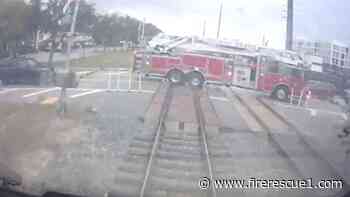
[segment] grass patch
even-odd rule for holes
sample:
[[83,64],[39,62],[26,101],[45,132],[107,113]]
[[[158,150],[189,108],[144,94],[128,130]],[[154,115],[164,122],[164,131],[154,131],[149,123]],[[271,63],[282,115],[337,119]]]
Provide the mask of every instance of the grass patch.
[[132,67],[133,63],[133,52],[131,51],[109,51],[96,55],[87,57],[74,60],[72,60],[71,65],[74,67],[128,67],[128,68]]

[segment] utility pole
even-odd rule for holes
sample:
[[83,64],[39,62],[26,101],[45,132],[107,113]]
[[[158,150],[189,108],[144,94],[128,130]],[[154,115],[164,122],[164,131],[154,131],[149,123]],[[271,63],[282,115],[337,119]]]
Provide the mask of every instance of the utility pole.
[[140,45],[141,43],[141,33],[142,29],[141,31],[142,27],[142,23],[140,22],[139,21],[138,30],[138,41]]
[[63,85],[61,90],[59,111],[64,114],[66,111],[66,92],[68,87],[67,86],[69,85],[68,82],[73,80],[70,80],[71,76],[72,78],[71,65],[70,67],[71,55],[70,57],[72,47],[76,24],[77,17],[79,9],[80,1],[81,0],[75,0],[75,5],[73,17],[71,25],[70,30],[68,37],[67,56],[65,68],[65,75]]
[[140,46],[144,47],[145,43],[145,23],[146,19],[144,18],[142,22],[139,23],[138,28],[138,41]]
[[223,4],[221,1],[221,4],[219,14],[218,24],[217,35],[217,39],[219,39],[220,35],[221,28],[222,18],[222,14]]
[[41,8],[42,4],[41,0],[33,0],[31,1],[33,5],[33,10],[32,10],[34,18],[33,17],[34,22],[33,27],[34,27],[33,32],[34,47],[37,52],[39,49],[39,22],[41,15]]
[[144,17],[142,25],[142,30],[141,34],[143,46],[145,46],[145,24],[146,20]]
[[204,21],[203,26],[203,30],[202,37],[204,38],[206,34],[206,21]]
[[286,50],[292,50],[293,42],[293,27],[294,21],[293,10],[294,5],[293,0],[288,0],[287,17],[287,23],[286,40]]

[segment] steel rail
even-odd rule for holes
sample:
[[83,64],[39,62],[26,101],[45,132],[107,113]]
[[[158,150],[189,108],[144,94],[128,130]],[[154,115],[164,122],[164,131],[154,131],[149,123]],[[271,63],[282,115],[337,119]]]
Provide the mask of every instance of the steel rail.
[[[271,143],[278,151],[281,156],[287,160],[288,164],[298,175],[303,176],[301,172],[296,165],[288,155],[288,154],[282,147],[279,142],[275,139],[272,131],[269,127],[258,115],[249,104],[236,93],[231,89],[232,93],[238,100],[248,111],[267,133]],[[284,118],[281,114],[278,113],[270,106],[259,97],[255,99],[266,109],[270,112],[280,121],[284,124],[299,137],[299,141],[303,147],[310,151],[313,157],[317,158],[325,164],[331,171],[334,176],[340,177],[344,180],[340,174],[336,172],[336,170],[321,156],[305,141],[304,137],[301,133],[299,129],[290,122]],[[338,196],[346,193],[350,191],[349,186],[346,181],[342,181],[344,185],[342,189],[337,195]]]
[[288,155],[288,153],[284,150],[280,144],[273,136],[273,132],[270,128],[267,123],[264,122],[249,104],[239,95],[231,89],[232,90],[230,90],[234,97],[239,101],[241,105],[247,109],[247,110],[262,128],[264,130],[267,132],[268,140],[269,138],[270,142],[273,146],[273,147],[277,149],[279,155],[283,157],[283,158],[287,160],[288,164],[298,175],[303,175]]
[[163,128],[165,119],[169,110],[173,95],[173,86],[168,84],[165,84],[168,86],[166,92],[166,94],[164,100],[162,104],[161,111],[159,116],[156,130],[156,134],[152,148],[151,154],[148,161],[146,171],[141,189],[140,193],[140,197],[144,197],[145,196],[145,192],[151,171],[154,158],[159,145],[160,138],[161,132]]
[[[306,138],[304,134],[300,131],[300,129],[282,115],[275,110],[263,100],[261,99],[263,98],[258,97],[257,100],[260,103],[269,111],[282,122],[286,125],[299,137],[299,141],[301,144],[303,146],[310,151],[311,155],[316,158],[323,162],[331,171],[333,175],[337,176],[335,177],[340,177],[342,180],[345,180],[342,175],[337,172],[337,171],[323,156],[318,153],[316,149],[311,146],[305,139]],[[344,181],[342,191],[344,194],[349,192],[350,188],[349,184],[345,181]]]
[[[199,90],[194,89],[193,92],[193,100],[197,118],[198,123],[199,127],[198,128],[203,141],[203,144],[205,152],[207,164],[209,175],[210,181],[214,181],[213,177],[213,168],[212,163],[210,157],[208,143],[207,139],[205,123],[205,119],[204,114],[201,107],[200,99]],[[210,190],[211,188],[211,195],[212,197],[216,197],[216,191],[215,184],[212,184]]]

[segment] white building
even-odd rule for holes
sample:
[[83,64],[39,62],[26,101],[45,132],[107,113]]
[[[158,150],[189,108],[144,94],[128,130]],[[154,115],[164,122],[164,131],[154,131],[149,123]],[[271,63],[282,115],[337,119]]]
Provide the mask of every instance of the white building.
[[349,50],[350,46],[336,41],[331,42],[313,41],[302,39],[296,39],[293,44],[293,49],[297,52],[304,55],[323,57],[323,63],[340,67],[350,68],[350,55]]
[[306,63],[309,68],[310,66],[310,70],[312,71],[319,72],[323,72],[323,58],[316,56],[309,55],[305,55],[303,58],[305,63]]

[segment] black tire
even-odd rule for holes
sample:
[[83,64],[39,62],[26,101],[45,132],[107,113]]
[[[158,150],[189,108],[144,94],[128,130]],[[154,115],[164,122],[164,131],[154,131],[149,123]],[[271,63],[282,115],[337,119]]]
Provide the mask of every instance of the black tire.
[[183,83],[184,74],[181,71],[177,70],[173,70],[171,71],[167,74],[167,78],[169,81],[170,82],[173,84],[179,84]]
[[202,87],[204,83],[204,79],[202,75],[200,73],[194,72],[192,73],[190,73],[187,78],[188,83],[193,87],[197,87],[200,88]]
[[288,92],[289,94],[288,88],[283,86],[280,86],[276,88],[273,93],[273,98],[275,98],[277,100],[285,102],[288,100]]

